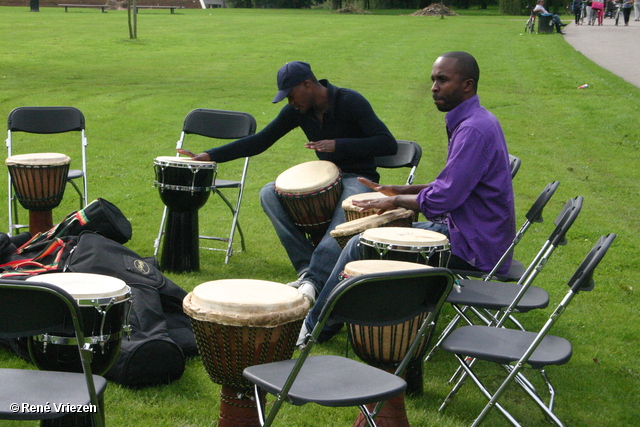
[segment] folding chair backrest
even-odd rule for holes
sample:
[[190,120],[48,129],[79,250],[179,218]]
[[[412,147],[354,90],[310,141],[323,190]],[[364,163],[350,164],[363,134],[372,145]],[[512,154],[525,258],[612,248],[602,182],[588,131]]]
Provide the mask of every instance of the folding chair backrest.
[[574,293],[578,293],[580,291],[591,291],[594,287],[593,272],[605,255],[616,237],[614,233],[602,236],[587,255],[574,274],[569,281],[568,285]]
[[421,313],[428,312],[437,313],[445,300],[453,284],[453,274],[447,269],[439,268],[425,269],[367,274],[347,279],[338,285],[330,295],[320,317],[319,323],[323,323],[329,318],[337,322],[344,322],[362,325],[375,326],[384,326],[396,324],[409,320]]
[[509,153],[509,158],[511,175],[512,179],[515,177],[521,165],[521,161],[522,160],[517,157],[510,154]]
[[206,137],[222,139],[238,139],[255,133],[256,127],[256,120],[249,114],[241,112],[207,109],[195,109],[188,113],[183,124],[183,132],[186,134],[195,134]]
[[415,171],[421,159],[422,151],[420,145],[413,141],[401,140],[397,140],[398,146],[398,150],[395,155],[376,157],[376,163],[378,167],[385,168],[399,168],[404,167],[411,168],[406,184],[409,185],[413,183],[415,176]]
[[554,181],[549,183],[538,197],[534,203],[525,216],[527,220],[531,223],[543,223],[542,213],[544,208],[555,192],[560,183],[559,181]]
[[65,291],[46,283],[29,282],[14,280],[0,279],[0,313],[2,313],[2,320],[0,324],[0,336],[7,337],[24,337],[54,331],[58,331],[62,333],[75,333],[73,317],[74,312],[81,328],[82,319],[78,316],[79,310],[74,299]]
[[22,132],[42,134],[50,134],[67,132],[72,131],[81,131],[85,129],[85,119],[83,113],[75,107],[18,107],[11,112],[8,117],[8,132]]
[[566,233],[575,221],[581,210],[583,202],[583,196],[579,196],[568,200],[554,222],[556,226],[550,236],[548,240],[553,246],[566,245]]

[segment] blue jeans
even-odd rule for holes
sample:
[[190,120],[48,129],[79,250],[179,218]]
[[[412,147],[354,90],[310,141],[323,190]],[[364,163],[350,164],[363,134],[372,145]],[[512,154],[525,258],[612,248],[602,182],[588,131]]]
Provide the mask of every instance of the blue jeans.
[[[359,234],[350,239],[340,255],[323,288],[317,298],[314,306],[308,314],[305,320],[305,325],[308,331],[312,331],[319,319],[322,310],[326,303],[328,297],[331,292],[340,282],[340,276],[346,265],[350,262],[364,258],[363,246],[359,244]],[[413,224],[413,228],[420,228],[438,232],[445,235],[449,238],[449,233],[448,226],[443,223],[436,223],[429,221],[424,222],[417,222]],[[323,330],[319,338],[320,342],[326,341],[341,329],[342,324],[327,324]]]
[[274,190],[274,182],[270,183],[264,186],[260,192],[260,199],[263,209],[271,221],[278,236],[289,257],[292,264],[298,274],[306,270],[305,280],[309,280],[320,293],[340,255],[341,249],[339,245],[329,232],[338,225],[345,222],[345,216],[341,205],[343,200],[352,195],[373,191],[358,181],[356,174],[342,174],[343,191],[334,213],[329,227],[322,239],[315,248],[307,238],[304,233],[299,230],[280,202]]

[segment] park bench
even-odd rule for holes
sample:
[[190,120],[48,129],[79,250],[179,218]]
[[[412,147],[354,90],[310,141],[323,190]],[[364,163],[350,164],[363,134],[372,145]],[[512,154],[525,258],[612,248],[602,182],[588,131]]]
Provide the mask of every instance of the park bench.
[[63,7],[65,8],[65,12],[67,12],[69,7],[86,8],[101,8],[103,13],[106,13],[106,9],[110,7],[110,5],[97,5],[77,4],[58,4],[59,7]]
[[[170,9],[171,13],[172,14],[173,14],[175,9],[181,9],[185,7],[181,6],[164,6],[144,5],[139,5],[138,4],[137,9]],[[136,10],[137,14],[138,10]]]

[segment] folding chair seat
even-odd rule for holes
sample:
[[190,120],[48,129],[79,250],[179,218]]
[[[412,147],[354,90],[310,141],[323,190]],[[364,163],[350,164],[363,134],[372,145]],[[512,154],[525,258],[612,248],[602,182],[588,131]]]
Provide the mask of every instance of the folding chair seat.
[[[521,278],[517,283],[467,279],[459,280],[459,292],[450,294],[447,300],[457,313],[441,334],[437,342],[427,356],[426,360],[439,348],[442,342],[457,325],[462,318],[470,325],[474,323],[467,314],[469,310],[485,324],[490,325],[503,324],[507,318],[515,323],[520,329],[524,329],[518,321],[510,315],[514,312],[523,313],[535,309],[546,308],[549,301],[549,294],[543,289],[532,285],[534,280],[544,268],[557,246],[566,244],[566,234],[577,218],[581,210],[583,198],[580,196],[567,202],[554,222],[556,226],[535,257]],[[491,310],[501,312],[502,321]]]
[[[69,169],[66,178],[66,182],[71,184],[79,196],[79,209],[86,207],[88,198],[87,169],[87,160],[86,155],[87,139],[85,135],[85,118],[81,111],[73,107],[18,107],[11,111],[8,117],[8,135],[6,142],[9,157],[13,156],[14,132],[22,132],[34,134],[54,134],[70,132],[80,132],[80,138],[82,158],[82,169]],[[11,177],[9,174],[8,198],[9,234],[13,234],[13,230],[29,227],[19,224],[18,205],[12,184]],[[74,181],[82,178],[82,188]],[[47,151],[54,151],[53,147]]]
[[[435,319],[453,283],[453,276],[449,270],[440,268],[423,269],[368,274],[352,277],[343,281],[332,291],[312,332],[306,336],[298,359],[253,366],[245,369],[243,374],[255,387],[261,424],[265,426],[271,425],[284,402],[299,406],[312,402],[323,406],[334,407],[358,406],[370,426],[376,426],[374,419],[380,410],[380,403],[370,411],[365,405],[386,401],[403,393],[407,383],[400,377],[421,341],[434,326]],[[326,322],[342,322],[372,326],[386,326],[398,324],[413,318],[422,313],[428,314],[409,350],[394,374],[379,369],[344,357],[334,356],[309,356]],[[265,415],[265,392],[277,397],[269,413]]]
[[[89,407],[94,426],[104,426],[104,411],[103,396],[108,382],[102,377],[91,373],[90,359],[91,351],[82,348],[85,341],[80,310],[74,298],[59,287],[45,283],[0,279],[0,310],[2,317],[0,324],[0,337],[7,338],[22,337],[45,333],[54,330],[75,335],[82,368],[82,373],[0,368],[0,420],[46,420],[41,425],[46,425],[53,420],[64,420],[65,425],[73,425],[79,415],[73,413],[73,407]],[[12,410],[12,404],[19,404],[18,410]],[[29,410],[28,408],[45,408],[48,410]]]
[[405,185],[411,185],[414,181],[415,177],[415,173],[421,159],[422,153],[421,146],[416,142],[404,140],[397,140],[398,150],[395,155],[376,157],[376,163],[378,167],[385,168],[399,168],[403,167],[410,168],[410,171]]
[[513,155],[509,154],[510,167],[512,179],[515,177],[521,165],[521,159]]
[[[549,421],[559,426],[564,425],[553,412],[554,401],[556,392],[543,368],[550,365],[564,365],[571,359],[572,347],[569,341],[560,337],[549,335],[551,329],[576,295],[581,291],[588,291],[594,288],[593,276],[594,271],[608,250],[616,235],[610,234],[601,237],[589,252],[568,282],[569,290],[550,316],[542,328],[537,332],[530,332],[498,327],[474,325],[461,327],[452,332],[442,343],[442,349],[455,355],[464,373],[443,403],[439,410],[444,409],[461,387],[469,376],[489,401],[472,425],[477,426],[484,420],[491,408],[496,407],[507,419],[512,424],[516,426],[520,425],[499,401],[506,390],[515,381],[538,406]],[[488,389],[473,370],[476,360],[494,363],[504,366],[507,376],[493,394]],[[524,375],[525,368],[535,369],[540,373],[549,393],[549,400],[546,404],[534,386]]]
[[[185,119],[180,137],[175,148],[182,148],[186,135],[197,135],[208,138],[222,140],[238,139],[254,134],[256,130],[256,121],[252,115],[242,112],[207,109],[195,109],[188,113]],[[232,216],[231,227],[228,236],[220,237],[204,235],[198,236],[202,240],[226,242],[225,248],[206,247],[202,249],[225,251],[225,265],[233,254],[233,245],[236,229],[240,235],[241,243],[241,249],[245,251],[245,240],[239,221],[239,216],[249,163],[249,157],[245,157],[244,164],[239,180],[228,180],[216,178],[214,184],[211,189],[213,194],[218,195],[229,209]],[[154,255],[158,254],[167,214],[167,208],[165,207],[162,218],[159,232],[154,244]],[[237,191],[235,201],[231,200],[223,194],[228,190]],[[222,168],[224,174],[225,165],[219,167],[218,176]]]

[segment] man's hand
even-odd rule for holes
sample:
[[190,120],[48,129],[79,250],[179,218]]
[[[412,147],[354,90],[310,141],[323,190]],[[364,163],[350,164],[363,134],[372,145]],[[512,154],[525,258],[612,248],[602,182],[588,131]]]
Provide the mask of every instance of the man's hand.
[[311,141],[305,144],[305,148],[312,149],[319,152],[334,152],[336,144],[335,140],[323,140],[319,141]]
[[379,192],[387,196],[394,196],[398,195],[403,194],[402,189],[400,188],[404,186],[386,185],[381,185],[363,177],[357,177],[358,181],[363,184],[375,191]]
[[197,154],[197,155],[190,151],[185,149],[177,149],[177,153],[188,156],[193,160],[200,161],[211,161],[211,159],[209,155],[205,152],[204,152]]
[[353,200],[352,202],[355,206],[359,207],[363,210],[368,210],[372,209],[377,211],[376,213],[379,215],[387,211],[394,210],[400,206],[396,206],[395,197],[385,197],[383,198],[364,200]]

